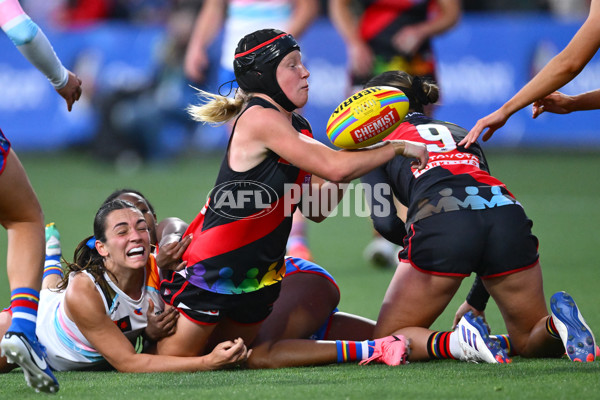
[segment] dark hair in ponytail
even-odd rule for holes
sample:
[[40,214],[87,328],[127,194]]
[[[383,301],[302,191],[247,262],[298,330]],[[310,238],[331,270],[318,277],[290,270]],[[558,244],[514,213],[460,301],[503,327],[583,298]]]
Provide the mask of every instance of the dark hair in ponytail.
[[390,86],[402,90],[409,100],[409,109],[419,112],[423,112],[423,106],[437,102],[439,98],[439,88],[433,81],[418,77],[414,77],[403,71],[386,71],[369,80],[365,86],[365,88],[376,86]]

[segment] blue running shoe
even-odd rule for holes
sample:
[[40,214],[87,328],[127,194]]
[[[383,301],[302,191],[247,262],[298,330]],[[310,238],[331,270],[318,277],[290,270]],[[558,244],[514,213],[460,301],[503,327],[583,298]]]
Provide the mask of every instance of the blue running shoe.
[[23,333],[10,331],[5,333],[0,345],[2,356],[6,356],[8,362],[18,364],[23,370],[27,384],[38,392],[56,393],[59,389],[59,384],[50,369],[46,360],[45,350],[37,340],[32,342]]
[[481,362],[492,363],[509,363],[512,361],[508,356],[505,349],[502,348],[497,340],[492,340],[490,337],[484,321],[481,316],[474,316],[471,311],[463,316],[457,325],[455,331],[459,336],[459,343],[463,353],[460,358],[460,360],[473,362],[477,363]]
[[553,294],[550,300],[553,321],[565,348],[567,356],[573,361],[580,362],[591,362],[595,360],[596,347],[594,337],[592,332],[582,316],[573,298],[567,293],[563,291]]

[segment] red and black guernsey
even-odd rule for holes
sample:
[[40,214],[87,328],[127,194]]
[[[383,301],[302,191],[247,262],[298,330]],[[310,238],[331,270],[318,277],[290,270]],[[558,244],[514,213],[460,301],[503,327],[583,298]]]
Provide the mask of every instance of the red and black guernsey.
[[490,175],[488,164],[481,147],[475,142],[467,149],[457,145],[468,132],[463,128],[451,123],[432,119],[421,113],[412,112],[408,114],[403,123],[383,140],[408,140],[425,144],[429,152],[429,160],[425,169],[421,171],[411,167],[411,160],[404,157],[395,157],[385,165],[385,170],[393,187],[394,193],[401,203],[409,206],[406,226],[433,214],[464,209],[476,210],[517,203],[514,197],[501,181]]
[[[432,0],[361,0],[360,2],[364,9],[359,22],[359,31],[362,39],[368,42],[374,53],[385,57],[388,59],[398,54],[398,50],[394,47],[392,38],[404,27],[421,23],[427,20]],[[419,52],[431,51],[430,41],[426,40]]]
[[[284,256],[292,222],[292,215],[297,206],[299,186],[310,181],[311,175],[286,161],[272,151],[262,162],[248,171],[237,172],[230,169],[227,154],[222,163],[216,183],[205,206],[188,228],[185,235],[193,233],[193,240],[183,256],[183,260],[187,261],[186,277],[191,284],[206,290],[223,294],[240,294],[254,291],[281,281],[285,273]],[[312,138],[312,132],[308,120],[293,112],[292,125],[297,131]],[[261,98],[252,98],[246,109],[254,106],[277,109],[274,105]],[[296,184],[293,194],[292,185]]]

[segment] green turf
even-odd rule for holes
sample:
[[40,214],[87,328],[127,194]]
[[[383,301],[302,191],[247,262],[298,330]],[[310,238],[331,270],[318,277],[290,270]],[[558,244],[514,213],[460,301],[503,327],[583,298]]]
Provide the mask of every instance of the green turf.
[[[584,365],[571,363],[566,360],[516,360],[509,366],[474,365],[449,361],[413,364],[398,368],[379,366],[360,367],[351,365],[269,371],[227,371],[192,374],[57,373],[61,385],[60,398],[186,398],[215,397],[221,399],[329,398],[333,399],[392,398],[587,398],[600,397],[599,363]],[[596,288],[599,276],[595,251],[600,247],[597,225],[600,221],[600,180],[596,177],[600,167],[600,154],[489,153],[488,157],[494,174],[504,181],[521,202],[534,222],[533,230],[540,240],[540,252],[547,298],[557,290],[567,290],[576,299],[590,326],[600,333],[600,318]],[[111,164],[94,161],[86,154],[63,153],[52,155],[27,154],[21,157],[42,204],[48,222],[54,221],[60,230],[65,258],[70,258],[77,243],[91,233],[93,216],[98,206],[113,189],[124,187],[137,188],[148,196],[157,210],[159,217],[176,216],[190,221],[202,206],[215,178],[221,157],[197,156],[140,171],[117,171]],[[309,238],[316,260],[333,273],[342,289],[341,309],[375,319],[392,271],[369,267],[362,259],[362,250],[372,234],[368,218],[338,216],[319,224],[309,224]],[[31,395],[19,371],[0,376],[0,399],[24,399]],[[435,329],[449,329],[456,308],[464,298],[472,279],[468,279],[446,311],[434,325]],[[488,307],[487,316],[494,332],[501,333],[504,329],[499,313],[493,303]],[[5,272],[0,272],[0,306],[8,305],[9,293]],[[6,234],[0,229],[0,264],[5,264]]]

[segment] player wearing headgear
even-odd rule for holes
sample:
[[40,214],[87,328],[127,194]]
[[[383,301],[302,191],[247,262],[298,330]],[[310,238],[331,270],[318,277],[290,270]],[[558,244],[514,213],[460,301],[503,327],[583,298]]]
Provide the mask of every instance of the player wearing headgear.
[[[268,316],[279,293],[282,276],[285,272],[284,257],[293,213],[301,199],[302,184],[311,184],[315,190],[327,190],[327,195],[340,194],[336,182],[348,182],[392,158],[397,154],[416,158],[421,169],[427,162],[425,147],[402,141],[393,141],[377,148],[357,152],[335,151],[313,139],[309,122],[293,110],[304,106],[308,100],[308,71],[302,63],[300,49],[293,36],[275,29],[265,29],[248,34],[241,39],[236,50],[234,69],[240,89],[234,99],[203,92],[204,105],[190,107],[189,112],[195,120],[211,123],[223,123],[235,117],[235,124],[217,180],[206,204],[185,233],[193,233],[193,239],[183,258],[187,263],[186,269],[161,283],[161,293],[166,301],[176,307],[185,318],[179,318],[177,333],[158,344],[158,351],[164,354],[194,355],[206,351],[211,343],[223,337],[241,337],[248,345],[252,344],[263,320]],[[326,213],[306,216],[317,221],[324,220]]]

